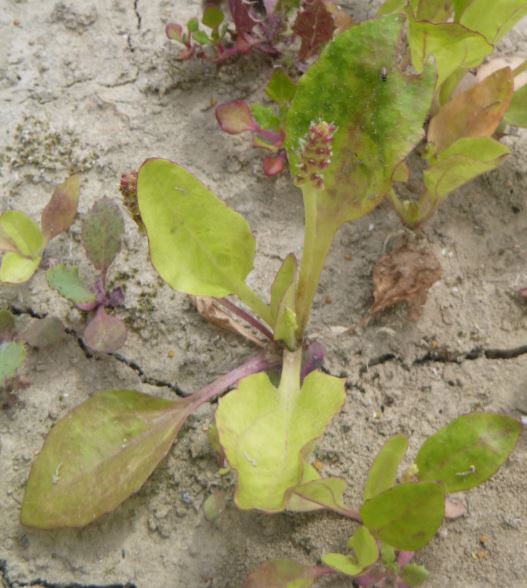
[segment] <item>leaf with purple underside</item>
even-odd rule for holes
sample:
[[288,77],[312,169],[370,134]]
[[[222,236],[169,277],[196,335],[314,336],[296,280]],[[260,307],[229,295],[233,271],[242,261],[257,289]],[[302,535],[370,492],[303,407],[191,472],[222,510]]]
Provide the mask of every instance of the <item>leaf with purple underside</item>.
[[56,188],[50,200],[44,209],[41,216],[41,223],[43,234],[48,241],[52,239],[69,228],[73,221],[77,210],[80,188],[80,179],[78,175],[72,175]]
[[121,320],[106,313],[103,307],[99,307],[95,316],[87,326],[84,332],[84,341],[89,348],[95,351],[105,353],[113,353],[122,347],[126,341],[127,332],[125,323]]
[[254,132],[259,130],[259,126],[254,118],[250,108],[246,102],[242,100],[234,100],[217,105],[215,115],[219,125],[222,130],[230,134],[238,134],[244,132],[250,131]]
[[85,217],[82,228],[82,241],[88,257],[97,270],[105,273],[117,254],[121,248],[121,241],[124,230],[124,225],[122,215],[117,205],[108,198],[104,197],[98,201],[94,205]]

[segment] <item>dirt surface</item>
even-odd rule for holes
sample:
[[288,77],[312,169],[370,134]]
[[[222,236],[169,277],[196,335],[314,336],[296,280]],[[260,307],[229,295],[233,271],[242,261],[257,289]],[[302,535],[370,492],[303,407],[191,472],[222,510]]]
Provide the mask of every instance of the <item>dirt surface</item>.
[[[188,421],[169,455],[140,492],[112,514],[82,530],[39,532],[23,528],[18,521],[20,503],[32,460],[53,423],[97,390],[121,387],[172,398],[176,392],[191,392],[232,368],[256,351],[250,344],[206,324],[186,298],[164,286],[148,262],[146,243],[128,217],[125,246],[112,268],[111,280],[126,289],[127,344],[116,357],[88,356],[73,333],[82,328],[82,316],[48,288],[43,270],[25,287],[1,287],[1,301],[18,310],[19,325],[44,314],[59,316],[72,331],[63,344],[50,350],[31,353],[24,372],[32,381],[15,407],[0,414],[0,586],[121,586],[181,588],[239,588],[249,569],[272,557],[290,557],[313,564],[324,552],[343,549],[353,526],[339,517],[326,514],[266,516],[229,507],[216,523],[206,522],[200,505],[214,486],[229,488],[229,481],[221,477],[206,436],[214,407],[207,407]],[[199,12],[199,2],[128,0],[96,1],[0,0],[1,208],[18,208],[37,219],[54,186],[73,170],[82,171],[81,215],[103,194],[118,199],[119,176],[150,156],[163,156],[184,164],[247,218],[257,236],[258,257],[250,283],[263,292],[288,251],[300,252],[302,233],[301,197],[286,175],[274,180],[263,177],[259,154],[244,141],[218,132],[211,107],[215,101],[259,96],[271,65],[256,54],[219,70],[207,63],[175,61],[177,49],[164,39],[163,26],[170,21],[183,22]],[[356,323],[372,303],[371,272],[375,260],[395,243],[402,225],[387,205],[340,231],[324,272],[311,327],[327,348],[326,369],[347,379],[347,403],[319,444],[317,454],[325,475],[339,475],[349,480],[348,501],[357,505],[372,457],[389,435],[401,432],[411,436],[410,460],[424,438],[457,416],[472,410],[492,410],[514,415],[527,414],[527,303],[516,296],[517,288],[527,285],[526,133],[506,139],[514,152],[501,168],[455,193],[426,227],[424,238],[442,262],[444,276],[431,290],[420,320],[409,324],[404,306],[381,314],[359,333],[339,335],[340,328]],[[467,515],[445,525],[431,544],[417,558],[431,570],[430,587],[525,587],[527,568],[526,436],[507,463],[491,481],[466,495]],[[80,224],[77,219],[69,234],[51,242],[42,265],[58,260],[79,263],[84,276],[93,275],[80,247]],[[501,45],[501,53],[527,52],[526,22]],[[374,14],[375,3],[357,0],[351,11],[358,20]],[[320,584],[332,588],[352,586],[351,580],[337,579]]]

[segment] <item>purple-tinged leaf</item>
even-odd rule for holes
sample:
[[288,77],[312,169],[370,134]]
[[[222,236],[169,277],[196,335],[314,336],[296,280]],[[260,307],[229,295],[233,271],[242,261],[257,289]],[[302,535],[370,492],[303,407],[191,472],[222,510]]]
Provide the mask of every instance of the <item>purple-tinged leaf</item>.
[[237,134],[248,131],[255,132],[259,130],[259,127],[253,116],[250,108],[246,102],[242,100],[235,100],[223,103],[217,106],[215,110],[215,115],[219,125],[222,130],[230,134]]
[[41,216],[41,224],[43,233],[47,241],[48,241],[67,230],[73,222],[77,210],[80,188],[80,179],[78,175],[72,175],[56,188],[50,200],[44,209]]
[[314,0],[305,4],[303,8],[298,14],[295,22],[293,26],[293,32],[301,38],[301,46],[299,52],[299,59],[303,61],[316,54],[332,37],[336,27],[333,17],[327,8],[324,0]]
[[251,32],[257,23],[252,17],[250,13],[250,5],[243,0],[229,0],[229,6],[232,18],[235,25],[237,36],[242,37]]
[[5,309],[0,309],[0,344],[6,342],[12,341],[16,335],[16,331],[15,318],[9,310]]
[[105,273],[117,254],[121,248],[121,241],[124,230],[124,225],[121,213],[117,205],[105,196],[98,201],[94,205],[85,217],[82,228],[82,240],[88,257],[97,270]]
[[85,284],[79,275],[77,267],[68,267],[62,264],[59,264],[49,269],[46,274],[49,286],[57,291],[63,296],[80,307],[84,310],[91,310],[96,300],[96,296]]
[[278,0],[263,0],[264,7],[267,15],[273,14],[275,11],[276,7],[278,3]]
[[168,23],[165,28],[165,33],[168,39],[177,41],[183,44],[184,40],[184,36],[183,29],[181,25],[177,23]]
[[168,401],[129,390],[108,390],[94,395],[58,422],[49,434],[42,449],[32,467],[22,505],[21,522],[27,526],[46,529],[87,525],[102,515],[113,510],[132,494],[138,491],[168,451],[190,411],[191,400]]
[[121,287],[117,287],[112,290],[108,296],[107,301],[107,306],[116,307],[123,306],[124,304],[125,295],[123,290]]
[[298,563],[292,560],[284,559],[280,559],[267,562],[252,571],[246,580],[244,588],[307,588],[311,587],[319,574],[317,574],[317,569],[310,566],[306,566]]
[[127,332],[125,324],[122,320],[107,314],[102,306],[98,308],[96,315],[87,326],[84,332],[84,341],[89,348],[95,351],[105,353],[113,353],[122,347],[126,341]]
[[269,177],[273,177],[278,175],[283,172],[286,166],[286,158],[284,153],[280,153],[279,155],[273,156],[275,155],[266,156],[263,160],[263,168],[265,175]]
[[64,326],[58,318],[54,317],[46,317],[42,319],[34,319],[21,335],[21,339],[33,348],[43,348],[51,346],[62,340],[65,336],[65,331]]

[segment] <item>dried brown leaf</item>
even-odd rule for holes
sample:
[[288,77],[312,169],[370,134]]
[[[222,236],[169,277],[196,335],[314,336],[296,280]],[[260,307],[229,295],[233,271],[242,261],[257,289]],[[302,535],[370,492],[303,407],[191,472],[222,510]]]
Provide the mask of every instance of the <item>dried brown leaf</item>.
[[189,296],[194,304],[199,314],[209,322],[220,328],[242,336],[243,337],[261,347],[265,347],[266,342],[256,334],[257,333],[245,323],[241,322],[239,318],[228,312],[227,309],[220,304],[217,299],[209,297],[193,296]]
[[80,188],[80,179],[78,175],[72,175],[55,189],[53,194],[50,200],[44,209],[41,216],[41,224],[44,235],[48,241],[65,231],[69,228],[73,221],[77,210]]

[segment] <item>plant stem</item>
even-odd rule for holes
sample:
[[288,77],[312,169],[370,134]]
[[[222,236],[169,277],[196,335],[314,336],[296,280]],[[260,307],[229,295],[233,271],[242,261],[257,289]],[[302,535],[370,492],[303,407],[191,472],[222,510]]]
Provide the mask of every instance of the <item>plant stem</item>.
[[517,67],[513,70],[513,76],[516,77],[527,70],[527,59],[526,59]]
[[284,347],[281,378],[279,388],[282,393],[282,397],[292,404],[292,400],[296,397],[295,392],[301,389],[300,378],[302,359],[302,347],[301,347],[294,351],[290,351]]
[[243,378],[253,374],[271,369],[280,365],[280,361],[267,358],[266,353],[260,353],[254,356],[235,369],[222,376],[190,396],[189,412],[192,412],[204,403],[209,402]]
[[243,320],[264,335],[264,336],[272,341],[274,340],[272,332],[268,328],[255,318],[244,310],[226,298],[221,298],[217,299],[218,303]]
[[315,189],[304,189],[305,226],[304,233],[304,246],[300,269],[296,300],[296,309],[298,325],[297,336],[301,341],[309,319],[313,302],[318,286],[321,273],[324,266],[326,257],[331,246],[336,230],[330,222],[325,222],[317,216],[317,193]]
[[240,280],[240,282],[235,284],[235,288],[233,288],[234,294],[243,302],[261,319],[269,325],[272,325],[272,318],[270,308],[258,295],[257,293],[248,286],[245,282]]

